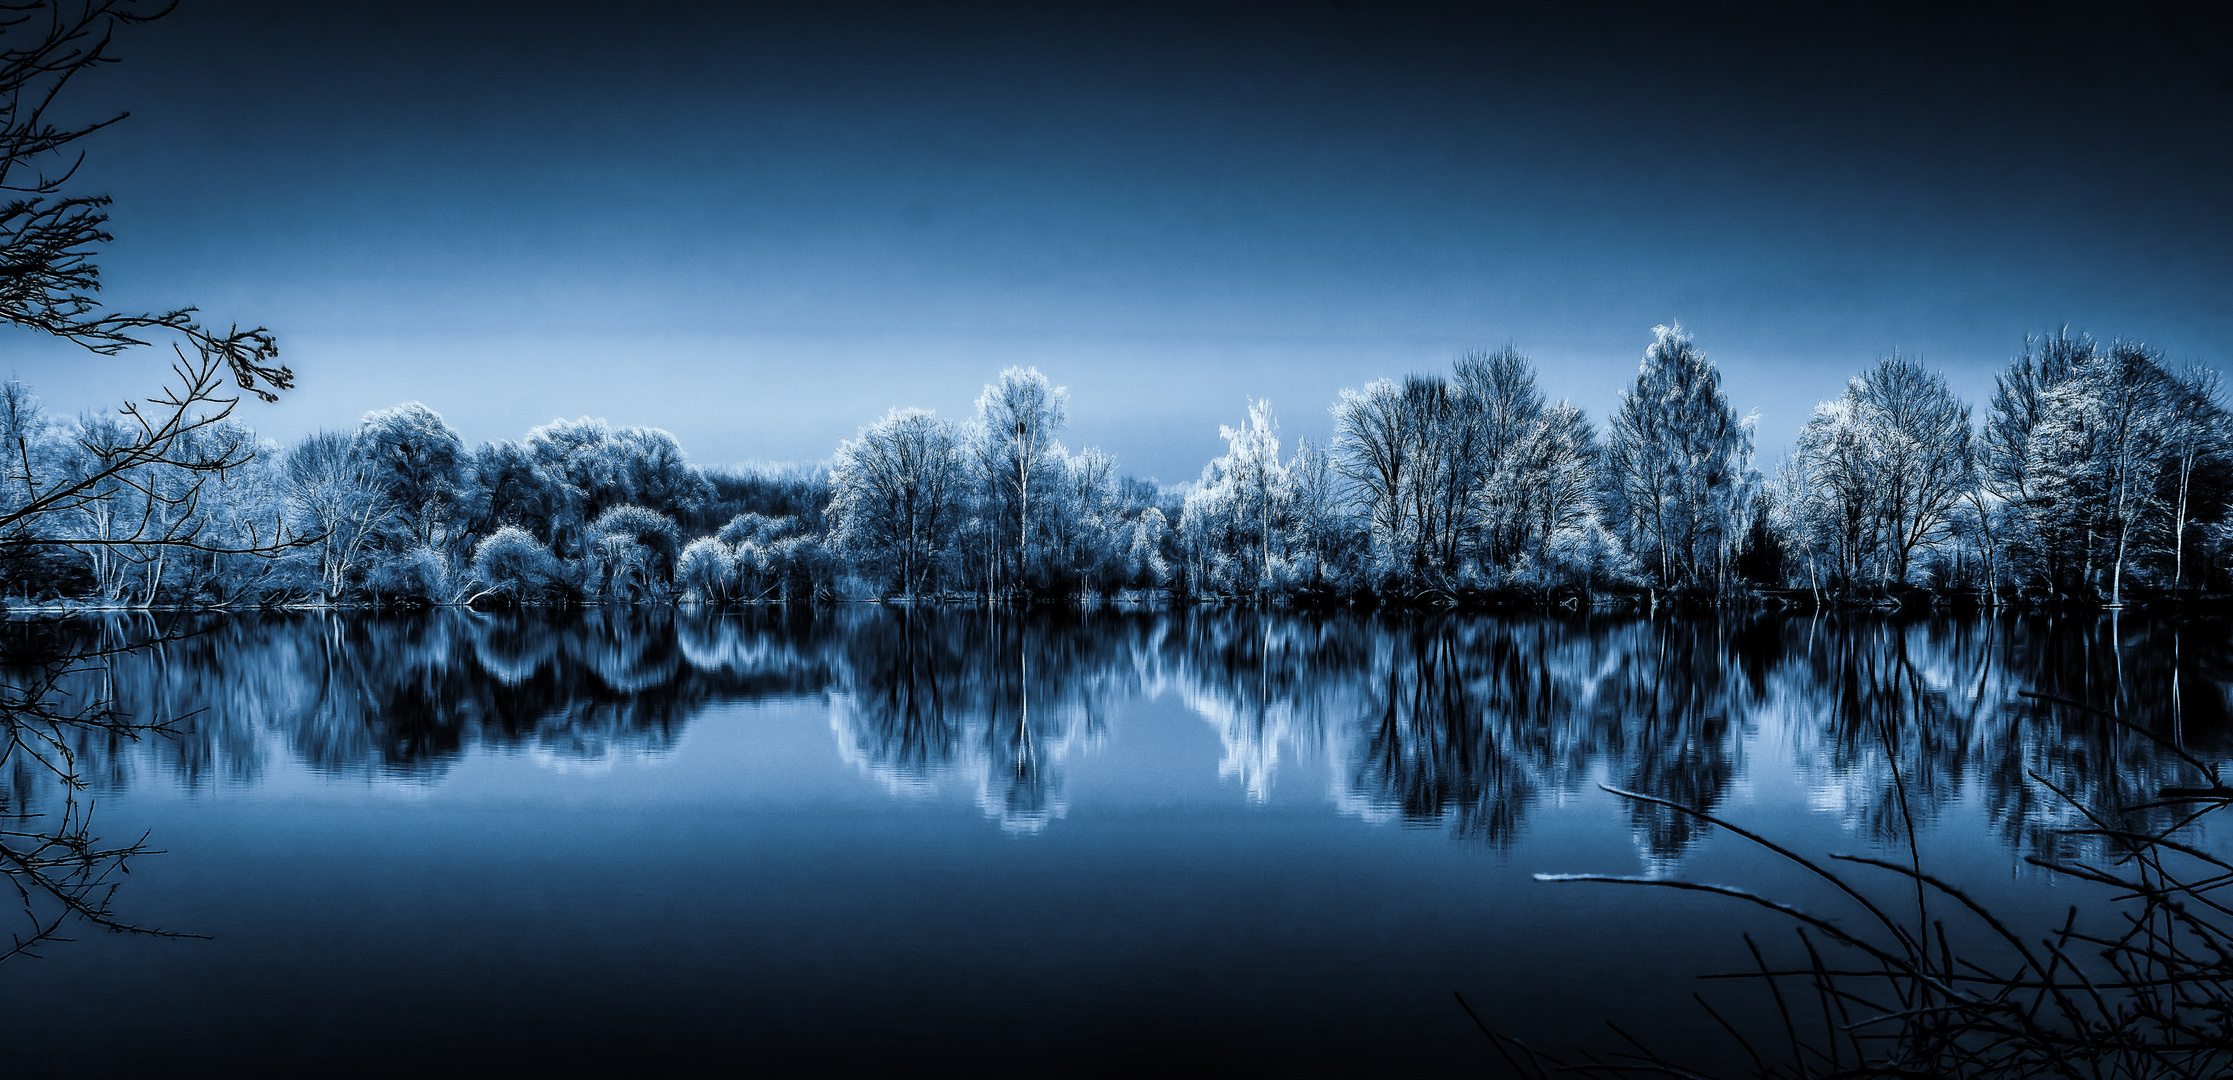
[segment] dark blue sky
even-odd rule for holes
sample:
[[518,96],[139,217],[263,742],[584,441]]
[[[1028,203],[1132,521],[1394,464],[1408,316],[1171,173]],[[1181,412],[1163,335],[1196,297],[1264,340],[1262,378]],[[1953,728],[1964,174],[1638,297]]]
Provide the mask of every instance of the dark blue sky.
[[[1815,402],[1894,347],[1945,371],[1978,406],[2026,332],[2071,327],[2149,340],[2180,361],[2226,366],[2233,341],[2233,69],[2218,30],[2179,9],[1992,8],[1795,17],[1781,6],[1476,8],[1366,3],[1262,7],[797,7],[658,11],[627,6],[187,3],[174,16],[125,36],[122,63],[73,88],[81,108],[134,113],[90,142],[84,182],[116,196],[109,298],[131,309],[182,303],[276,329],[302,388],[243,417],[282,439],[418,398],[478,442],[583,413],[671,429],[698,462],[814,461],[893,404],[964,417],[979,386],[1009,363],[1035,364],[1072,391],[1070,445],[1101,445],[1139,474],[1190,480],[1253,395],[1273,399],[1288,435],[1325,436],[1337,390],[1512,342],[1537,359],[1547,389],[1603,419],[1658,323],[1679,319],[1722,367],[1737,408],[1760,413],[1763,459],[1779,458]],[[8,364],[62,409],[109,403],[160,375],[158,358],[85,359],[9,334]]]

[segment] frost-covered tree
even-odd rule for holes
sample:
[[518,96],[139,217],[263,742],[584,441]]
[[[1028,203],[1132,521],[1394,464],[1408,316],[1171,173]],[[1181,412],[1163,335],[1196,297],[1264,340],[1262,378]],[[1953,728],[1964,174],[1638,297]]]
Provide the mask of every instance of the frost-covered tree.
[[1106,592],[1118,586],[1125,575],[1125,560],[1132,532],[1125,515],[1126,505],[1114,458],[1098,448],[1088,448],[1065,459],[1059,487],[1048,505],[1046,550],[1054,564],[1051,576],[1075,585],[1083,593]]
[[714,495],[710,484],[701,471],[691,464],[675,437],[660,428],[624,427],[614,432],[614,452],[619,458],[623,492],[628,502],[679,517],[693,515]]
[[736,515],[715,534],[719,539],[732,545],[753,543],[765,546],[810,532],[804,521],[790,516],[771,516],[750,512]]
[[1826,586],[1835,583],[1844,565],[1842,518],[1831,498],[1817,485],[1818,471],[1803,467],[1796,453],[1782,464],[1768,484],[1763,504],[1768,524],[1780,547],[1786,583],[1809,589],[1819,598]]
[[376,549],[378,535],[398,518],[400,511],[382,480],[378,465],[358,452],[354,438],[338,432],[317,432],[307,436],[287,452],[284,468],[284,493],[290,512],[297,520],[296,531],[312,539],[310,549],[321,590],[329,601],[342,599]]
[[1538,585],[1545,579],[1553,548],[1572,548],[1597,528],[1598,448],[1587,418],[1566,402],[1547,407],[1527,356],[1508,348],[1460,357],[1451,379],[1422,374],[1345,391],[1334,409],[1338,429],[1333,460],[1365,520],[1376,574],[1400,588],[1494,582],[1525,562]]
[[[985,528],[988,594],[999,589],[998,554],[1003,547],[1013,555],[1008,580],[1011,587],[1022,587],[1032,570],[1031,543],[1034,521],[1033,492],[1043,493],[1066,456],[1055,437],[1066,423],[1067,393],[1034,368],[1019,367],[1006,368],[995,383],[987,384],[976,402],[976,415],[969,439],[983,501],[979,517]],[[1012,546],[1001,540],[1004,531]]]
[[461,525],[469,497],[471,459],[460,437],[435,411],[416,401],[365,414],[356,435],[358,451],[371,462],[376,479],[396,508],[396,519],[407,541],[402,547],[442,548],[448,544]]
[[[53,423],[21,382],[0,386],[0,534],[0,569],[12,582],[33,573],[42,588],[56,595],[90,595],[111,603],[148,604],[192,599],[180,589],[201,590],[220,556],[276,555],[287,543],[274,521],[231,514],[229,482],[252,462],[258,449],[250,432],[229,419],[231,401],[213,398],[222,368],[213,360],[181,363],[173,372],[189,382],[186,390],[110,412],[88,412],[67,423]],[[209,526],[219,519],[255,528],[216,534]]]
[[1726,587],[1735,549],[1744,534],[1754,476],[1750,462],[1753,447],[1750,425],[1738,417],[1721,392],[1719,373],[1678,325],[1654,327],[1655,341],[1646,351],[1635,383],[1624,394],[1608,429],[1604,459],[1604,497],[1609,521],[1659,588]]
[[1996,386],[1985,427],[1985,453],[1979,481],[2005,509],[2001,548],[2014,564],[2009,569],[2023,580],[2041,583],[2063,580],[2062,567],[2070,562],[2068,554],[2048,533],[2052,524],[2042,512],[2043,478],[2035,470],[2033,439],[2044,415],[2043,391],[2066,380],[2075,369],[2098,351],[2092,338],[2064,331],[2050,338],[2026,338],[2024,353],[1996,378]]
[[1969,409],[1954,396],[1942,376],[1926,372],[1915,361],[1894,354],[1852,380],[1839,400],[1821,403],[1801,435],[1792,464],[1805,473],[1805,486],[1785,493],[1794,496],[1793,509],[1813,516],[1804,528],[1835,555],[1834,584],[1905,583],[1917,549],[1942,540],[1977,481]]
[[[12,379],[0,384],[0,467],[0,514],[12,515],[38,498],[42,490],[54,481],[69,447],[59,427],[47,413],[41,400],[21,381]],[[28,594],[35,587],[53,588],[64,583],[59,550],[46,546],[24,544],[0,544],[0,595]],[[19,535],[29,534],[27,523],[17,521],[14,531]]]
[[1363,535],[1344,502],[1332,456],[1306,438],[1298,440],[1296,451],[1288,466],[1290,549],[1298,563],[1297,577],[1300,584],[1320,589],[1343,583],[1355,572]]
[[416,546],[385,553],[375,561],[367,575],[364,591],[383,603],[422,605],[446,603],[463,597],[456,587],[452,558],[447,553],[428,546]]
[[571,589],[562,564],[539,539],[519,527],[508,525],[496,529],[476,545],[472,561],[472,572],[481,590],[467,599],[469,603],[489,599],[521,603],[535,603],[563,597]]
[[0,507],[16,508],[36,497],[40,486],[53,469],[53,456],[59,448],[59,442],[43,404],[26,384],[15,378],[0,384],[0,464]]
[[1125,556],[1125,583],[1133,587],[1146,588],[1162,588],[1171,582],[1171,569],[1164,553],[1170,532],[1167,518],[1158,507],[1149,506],[1142,509],[1132,521]]
[[1596,518],[1599,450],[1592,427],[1580,410],[1563,401],[1542,410],[1513,435],[1518,439],[1509,465],[1500,470],[1501,482],[1518,492],[1515,501],[1520,512],[1517,550],[1523,555],[1539,555],[1583,543],[1601,528]]
[[1552,445],[1531,445],[1548,433],[1540,431],[1546,408],[1529,359],[1510,346],[1491,353],[1474,353],[1461,358],[1454,368],[1458,408],[1445,453],[1451,460],[1445,470],[1452,505],[1453,543],[1462,535],[1475,538],[1483,564],[1506,568],[1527,552],[1532,537],[1539,535],[1537,510],[1530,497],[1539,494],[1539,468],[1548,464],[1532,460],[1535,452],[1551,452]]
[[550,538],[555,551],[563,554],[583,526],[608,506],[629,502],[611,427],[603,420],[583,417],[573,421],[557,420],[530,430],[521,442],[539,474],[561,494],[564,502]]
[[1354,499],[1364,510],[1374,559],[1387,563],[1395,560],[1407,537],[1415,533],[1402,493],[1417,485],[1413,474],[1421,468],[1418,441],[1411,432],[1403,385],[1383,378],[1360,389],[1343,389],[1332,409],[1336,423],[1335,460],[1337,472],[1351,485]]
[[953,425],[919,409],[895,409],[840,446],[831,469],[832,498],[827,511],[832,546],[852,559],[856,566],[888,567],[902,596],[919,596],[932,580],[940,560],[950,551],[968,485],[962,439]]
[[531,430],[520,445],[550,496],[547,539],[556,553],[569,556],[588,541],[586,525],[607,510],[619,505],[637,505],[680,516],[693,513],[713,496],[711,484],[687,460],[673,436],[659,429],[636,427],[615,429],[603,420],[584,417],[573,421],[558,420]]
[[1894,354],[1853,382],[1847,394],[1867,420],[1863,429],[1873,459],[1880,518],[1887,545],[1886,572],[1892,582],[1905,581],[1915,550],[1938,539],[1952,522],[1952,515],[1976,480],[1970,409],[1953,395],[1942,374],[1926,372],[1917,361]]
[[676,563],[676,584],[700,600],[710,603],[721,603],[740,599],[739,557],[736,550],[716,537],[708,536],[694,539],[682,549]]
[[1994,497],[2002,560],[2014,581],[2058,594],[2122,603],[2129,580],[2174,587],[2188,575],[2186,538],[2194,521],[2216,521],[2225,511],[2226,432],[2208,380],[2172,376],[2157,351],[2134,341],[2101,342],[2065,331],[2051,337],[2026,340],[2026,350],[2000,377],[1986,426],[1984,483]]
[[1866,411],[1849,395],[1820,404],[1802,432],[1790,465],[1798,472],[1783,493],[1792,514],[1803,515],[1801,547],[1822,549],[1832,560],[1827,578],[1833,586],[1849,586],[1874,577],[1871,560],[1879,555],[1877,469]]
[[223,434],[225,442],[253,448],[248,460],[224,473],[214,485],[213,497],[206,500],[201,529],[203,544],[178,550],[179,602],[223,604],[266,601],[296,595],[298,582],[287,560],[265,554],[275,545],[299,539],[285,524],[284,453],[275,441],[256,439],[243,425]]
[[2170,503],[2173,509],[2171,586],[2175,589],[2186,587],[2187,536],[2197,503],[2196,477],[2225,470],[2233,443],[2233,432],[2228,431],[2227,415],[2221,403],[2219,374],[2211,369],[2195,367],[2182,374],[2168,392],[2169,416],[2162,435],[2165,450],[2172,458]]
[[1383,379],[1360,390],[1345,390],[1333,408],[1336,421],[1336,468],[1350,483],[1367,519],[1376,574],[1397,582],[1415,584],[1428,575],[1454,570],[1461,537],[1470,518],[1460,487],[1477,467],[1466,452],[1475,446],[1478,429],[1465,423],[1457,392],[1439,376],[1412,375],[1399,382]]
[[1184,501],[1179,530],[1190,570],[1190,587],[1201,592],[1263,594],[1289,575],[1290,513],[1295,498],[1289,467],[1280,461],[1276,419],[1268,402],[1252,402],[1243,427],[1220,426],[1220,434],[1227,442],[1227,453],[1210,462]]
[[1216,460],[1205,466],[1201,479],[1186,490],[1176,528],[1178,549],[1183,553],[1183,583],[1188,594],[1209,595],[1236,589],[1238,575],[1234,551],[1243,549],[1246,541],[1234,533],[1233,491]]
[[1273,537],[1292,501],[1291,482],[1286,468],[1280,460],[1276,418],[1267,399],[1250,402],[1247,419],[1241,429],[1220,425],[1220,437],[1228,441],[1228,450],[1221,467],[1222,480],[1231,486],[1231,513],[1235,516],[1234,531],[1254,537],[1258,556],[1257,582],[1266,587],[1272,580]]
[[2121,603],[2124,572],[2139,532],[2156,509],[2156,478],[2175,394],[2155,352],[2135,343],[2117,342],[2085,361],[2041,394],[2041,420],[2031,439],[2029,469],[2038,479],[2038,512],[2049,534],[2076,538],[2082,534],[2085,556],[2080,576],[2090,581],[2104,575],[2109,602]]
[[1414,530],[1401,544],[1397,573],[1415,582],[1424,582],[1429,575],[1445,575],[1457,568],[1460,544],[1468,517],[1460,487],[1474,470],[1468,452],[1472,447],[1473,427],[1466,422],[1460,393],[1440,376],[1412,375],[1403,380],[1399,401],[1402,430],[1411,447],[1409,457],[1413,464],[1396,496],[1407,505],[1406,514]]
[[806,601],[833,589],[832,574],[842,565],[836,561],[842,554],[831,550],[805,519],[789,516],[771,516],[750,512],[737,515],[716,533],[715,539],[729,546],[736,559],[736,599],[751,601]]
[[667,515],[643,506],[624,505],[607,508],[589,525],[589,551],[599,574],[599,595],[619,600],[664,599],[674,579],[675,564],[682,547],[680,531],[675,521]]

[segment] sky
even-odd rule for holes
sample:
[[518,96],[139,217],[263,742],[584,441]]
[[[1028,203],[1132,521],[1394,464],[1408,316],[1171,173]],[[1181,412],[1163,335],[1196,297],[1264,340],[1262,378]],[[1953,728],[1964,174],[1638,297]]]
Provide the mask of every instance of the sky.
[[[1942,372],[1979,411],[2025,335],[2063,327],[2148,341],[2177,364],[2233,364],[2233,53],[2205,5],[1912,7],[1795,14],[1788,5],[1297,3],[1278,5],[864,5],[270,4],[185,0],[173,15],[119,36],[121,60],[69,88],[80,116],[132,115],[88,140],[77,189],[115,196],[104,296],[125,310],[197,305],[215,322],[269,325],[300,382],[276,406],[244,401],[239,418],[282,442],[418,399],[477,444],[583,414],[671,430],[697,463],[816,462],[894,405],[967,418],[979,389],[1008,365],[1034,365],[1070,391],[1068,446],[1101,446],[1128,472],[1174,484],[1194,478],[1254,397],[1272,400],[1286,438],[1327,439],[1338,391],[1510,344],[1535,359],[1543,388],[1603,423],[1659,324],[1680,322],[1721,370],[1732,405],[1757,417],[1762,463],[1780,460],[1817,402],[1894,349]],[[11,330],[0,334],[0,365],[65,412],[147,395],[166,373],[155,353],[100,359]]]

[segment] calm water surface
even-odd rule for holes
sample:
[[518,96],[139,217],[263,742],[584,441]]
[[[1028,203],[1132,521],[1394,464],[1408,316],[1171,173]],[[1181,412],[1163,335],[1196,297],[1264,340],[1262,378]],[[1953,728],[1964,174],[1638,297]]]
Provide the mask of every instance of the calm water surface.
[[[1731,835],[1605,793],[1604,783],[1700,805],[1810,852],[1907,853],[1903,791],[1925,863],[2017,919],[2045,922],[2086,897],[2023,863],[2028,854],[2084,854],[2070,811],[2028,775],[2102,803],[2131,804],[2192,777],[2150,739],[2018,696],[2029,689],[2114,706],[2164,738],[2221,759],[2227,747],[2227,624],[2101,617],[1368,618],[1103,611],[1048,616],[849,608],[819,611],[251,616],[197,621],[189,638],[122,656],[97,677],[137,716],[180,716],[176,738],[84,745],[104,836],[149,836],[166,853],[137,861],[117,897],[121,914],[209,940],[90,935],[1,966],[14,1075],[144,1073],[168,1062],[206,1071],[603,1073],[635,1064],[722,1074],[764,1065],[1054,1072],[1188,1065],[1321,1074],[1493,1064],[1493,1053],[1451,997],[1458,991],[1501,1028],[1552,1046],[1602,1043],[1607,1018],[1667,1045],[1712,1051],[1690,997],[1698,974],[1742,966],[1741,934],[1789,930],[1726,900],[1652,889],[1532,881],[1534,872],[1604,872],[1727,881],[1829,908],[1823,889]],[[128,619],[70,624],[85,641],[131,642],[156,628]]]

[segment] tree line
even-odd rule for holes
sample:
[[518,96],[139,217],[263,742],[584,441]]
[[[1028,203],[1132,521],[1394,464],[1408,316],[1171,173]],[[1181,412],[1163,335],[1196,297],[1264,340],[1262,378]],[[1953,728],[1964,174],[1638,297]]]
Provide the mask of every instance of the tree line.
[[12,457],[0,511],[40,525],[7,543],[0,578],[13,601],[147,605],[713,603],[883,598],[1063,601],[1112,596],[1442,606],[1501,600],[1564,602],[1605,595],[1728,601],[1765,588],[1813,598],[1880,600],[1923,588],[2000,600],[2096,603],[2225,589],[2233,450],[2214,372],[2172,369],[2156,349],[2065,332],[2032,340],[1998,378],[1982,426],[1941,376],[1896,353],[1870,366],[1816,411],[1772,477],[1756,468],[1753,424],[1730,405],[1718,371],[1681,327],[1659,327],[1602,431],[1571,403],[1547,401],[1528,358],[1512,348],[1461,356],[1449,371],[1377,381],[1339,394],[1331,444],[1283,447],[1273,406],[1255,400],[1194,483],[1168,487],[1122,474],[1110,454],[1063,446],[1069,395],[1034,368],[1004,370],[960,421],[915,408],[890,410],[813,469],[702,469],[666,431],[581,418],[472,448],[437,413],[416,401],[367,414],[354,431],[316,432],[287,447],[261,440],[227,413],[178,412],[158,431],[137,410],[54,418],[20,381],[0,385],[0,434]]

